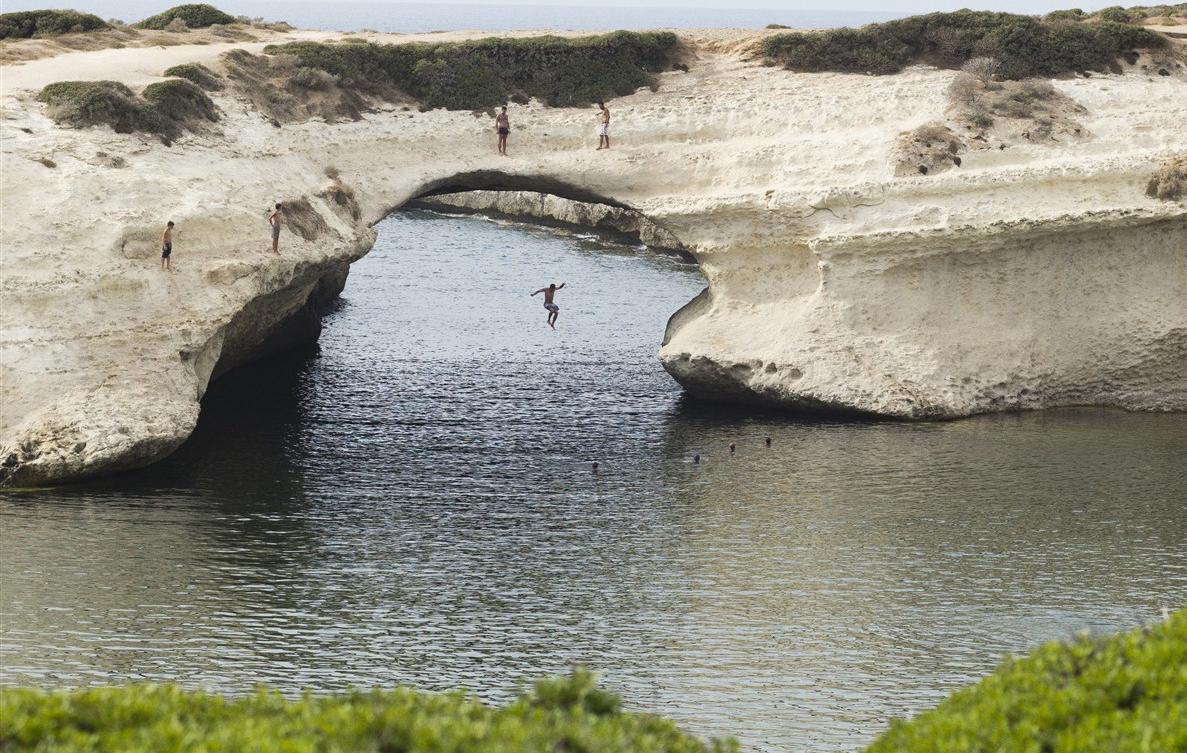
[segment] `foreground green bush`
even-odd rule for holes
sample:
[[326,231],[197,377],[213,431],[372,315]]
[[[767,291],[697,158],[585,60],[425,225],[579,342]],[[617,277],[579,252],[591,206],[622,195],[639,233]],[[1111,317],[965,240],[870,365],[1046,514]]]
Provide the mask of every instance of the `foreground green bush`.
[[693,753],[737,750],[733,741],[715,741],[709,746],[679,730],[672,722],[654,716],[621,712],[618,696],[597,689],[589,673],[580,672],[566,679],[539,682],[533,691],[505,707],[491,708],[462,693],[439,695],[400,689],[289,701],[264,689],[252,696],[236,699],[182,690],[174,686],[136,685],[65,692],[23,690],[0,690],[0,749],[99,753],[137,751],[172,753],[207,751],[357,753]]
[[111,28],[108,24],[97,16],[72,10],[36,10],[0,14],[0,39],[41,37]]
[[517,39],[491,38],[459,43],[381,45],[370,43],[328,44],[312,42],[298,42],[266,48],[265,52],[294,55],[301,67],[319,69],[336,77],[342,84],[379,94],[393,87],[431,107],[454,109],[481,109],[502,104],[511,99],[538,97],[550,106],[577,106],[632,93],[640,87],[654,85],[654,73],[663,70],[678,44],[677,36],[669,32],[641,33],[620,31],[608,34],[570,39],[548,36]]
[[231,24],[236,22],[236,18],[208,4],[185,4],[170,8],[162,13],[152,16],[133,25],[137,28],[144,29],[163,30],[175,19],[181,19],[189,29],[205,28],[215,24]]
[[894,721],[890,730],[869,747],[866,753],[1169,753],[1187,750],[1187,610],[1180,610],[1165,623],[1103,639],[1083,639],[1067,644],[1053,643],[1041,647],[1023,659],[1008,660],[991,675],[970,688],[958,691],[937,707],[908,722]]
[[1168,44],[1165,36],[1134,25],[1102,21],[1082,23],[1058,19],[1049,21],[1023,15],[962,10],[950,13],[933,13],[857,28],[836,29],[820,33],[793,33],[770,36],[764,41],[763,54],[768,61],[799,71],[825,71],[892,74],[913,63],[927,63],[946,68],[956,68],[973,57],[992,56],[1001,61],[1000,76],[1011,79],[1111,69],[1122,52],[1142,48],[1162,48]]

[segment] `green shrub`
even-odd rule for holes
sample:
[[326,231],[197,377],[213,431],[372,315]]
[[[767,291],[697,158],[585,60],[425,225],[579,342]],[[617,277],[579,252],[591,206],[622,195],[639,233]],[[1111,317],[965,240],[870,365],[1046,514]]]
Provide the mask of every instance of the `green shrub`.
[[190,81],[178,78],[155,83],[144,88],[141,96],[163,116],[178,123],[183,124],[196,120],[216,121],[218,118],[212,101],[200,88]]
[[1101,20],[1119,23],[1128,23],[1131,19],[1128,11],[1120,6],[1111,6],[1098,11],[1093,15]]
[[108,126],[118,133],[144,132],[157,135],[168,144],[186,128],[191,128],[196,121],[218,119],[213,103],[201,89],[186,80],[172,79],[147,86],[140,98],[124,84],[112,81],[77,81],[57,82],[44,87],[37,98],[48,105],[48,114],[58,123],[73,127]]
[[0,740],[15,750],[52,750],[58,753],[113,753],[131,750],[189,752],[213,750],[270,753],[286,751],[441,753],[698,753],[735,751],[733,741],[714,741],[710,746],[681,731],[674,723],[655,716],[621,712],[617,697],[596,688],[588,673],[578,673],[563,680],[540,682],[536,689],[504,707],[490,707],[463,693],[438,695],[407,690],[359,692],[331,697],[306,696],[291,701],[265,689],[245,698],[230,699],[171,686],[138,685],[59,692],[23,689],[0,690]]
[[1025,658],[1007,660],[992,674],[970,688],[957,691],[943,703],[908,722],[896,720],[866,753],[1105,753],[1134,753],[1187,750],[1187,610],[1181,610],[1159,625],[1102,639],[1083,638],[1070,643],[1051,643],[1037,649]]
[[867,72],[877,74],[896,73],[908,64],[921,62],[954,69],[973,57],[992,56],[1001,62],[999,76],[1014,79],[1036,76],[1051,76],[1074,72],[1108,70],[1122,52],[1137,48],[1161,48],[1167,45],[1166,37],[1141,27],[1104,21],[1097,23],[1046,22],[1032,17],[1013,14],[962,10],[950,13],[934,13],[851,29],[835,29],[820,33],[794,33],[774,35],[764,40],[763,53],[768,61],[798,71]]
[[1079,8],[1073,8],[1075,9],[1057,10],[1049,12],[1044,18],[1048,21],[1076,21],[1083,20],[1085,14],[1083,10]]
[[[1141,6],[1136,6],[1124,9],[1128,18],[1132,22],[1140,21],[1152,18],[1169,17],[1187,17],[1187,2],[1173,5]],[[1097,15],[1104,12],[1100,11]]]
[[170,134],[173,129],[156,110],[142,101],[124,84],[113,81],[67,81],[50,84],[41,90],[38,99],[49,106],[49,114],[56,122],[75,127],[106,125],[119,133],[144,132],[159,134]]
[[41,37],[105,29],[111,27],[98,16],[71,10],[36,10],[0,14],[0,39]]
[[218,74],[202,64],[180,64],[166,69],[162,75],[172,77],[185,79],[208,91],[217,91],[223,89],[223,84]]
[[185,4],[173,7],[159,14],[152,16],[133,25],[137,28],[144,29],[163,30],[175,19],[181,19],[189,29],[204,28],[216,24],[228,24],[235,23],[236,18],[208,4]]
[[294,56],[300,66],[319,69],[337,77],[342,84],[377,93],[394,87],[431,107],[454,109],[480,109],[502,104],[512,97],[538,97],[550,106],[577,106],[632,93],[640,87],[654,85],[654,73],[663,70],[679,42],[672,32],[643,33],[621,32],[570,39],[549,36],[515,39],[491,38],[459,43],[380,45],[371,43],[334,44],[299,42],[265,48],[269,54],[285,53]]
[[290,78],[290,82],[294,85],[304,89],[319,91],[328,89],[337,83],[336,76],[316,68],[304,67],[299,67]]

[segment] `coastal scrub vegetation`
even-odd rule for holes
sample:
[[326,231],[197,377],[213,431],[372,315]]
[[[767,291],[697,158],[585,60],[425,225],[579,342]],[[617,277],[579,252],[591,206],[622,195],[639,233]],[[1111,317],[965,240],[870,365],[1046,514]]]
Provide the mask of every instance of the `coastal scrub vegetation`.
[[37,98],[48,105],[48,113],[55,122],[73,127],[107,125],[118,133],[141,132],[155,134],[168,144],[184,130],[192,129],[199,120],[216,121],[217,115],[213,103],[205,93],[191,82],[181,79],[172,79],[147,86],[140,98],[123,83],[112,81],[73,81],[57,82],[44,87]]
[[675,34],[668,32],[620,32],[571,39],[552,36],[524,38],[492,38],[456,43],[383,45],[371,43],[332,44],[313,42],[296,42],[265,48],[265,53],[294,55],[300,67],[320,70],[363,93],[390,98],[394,90],[417,100],[428,108],[483,109],[506,103],[510,99],[524,101],[535,96],[550,106],[578,106],[627,94],[655,83],[654,74],[664,69],[679,45]]
[[109,24],[96,15],[70,10],[35,10],[0,14],[0,39],[15,39],[53,36],[71,33],[77,33],[111,28]]
[[164,71],[162,76],[185,79],[207,91],[218,91],[224,87],[220,76],[205,65],[197,63],[191,63],[172,66]]
[[165,30],[178,19],[189,29],[204,28],[217,24],[225,25],[236,23],[236,18],[208,4],[183,4],[171,8],[161,13],[144,19],[133,25],[135,28],[144,29]]
[[1146,191],[1147,195],[1156,199],[1175,201],[1187,197],[1187,153],[1173,158],[1166,162],[1149,180]]
[[763,41],[762,53],[767,61],[792,70],[810,72],[827,71],[882,74],[892,74],[913,63],[928,63],[943,68],[957,68],[974,57],[992,57],[1000,62],[998,76],[1010,79],[1115,69],[1120,54],[1137,49],[1161,49],[1168,45],[1166,37],[1135,25],[1105,21],[1078,23],[1048,21],[1029,16],[1006,13],[963,10],[949,13],[934,13],[865,26],[809,33],[797,32],[774,35]]
[[1100,20],[1121,23],[1139,23],[1156,19],[1172,19],[1180,17],[1187,17],[1187,3],[1173,5],[1135,6],[1127,8],[1119,6],[1110,6],[1094,12],[1086,12],[1079,8],[1050,11],[1044,18],[1049,21],[1075,21]]
[[994,753],[1030,751],[1053,753],[1172,751],[1187,750],[1187,610],[1181,609],[1161,624],[1105,638],[1081,638],[1072,642],[1046,644],[1022,659],[1007,659],[995,672],[972,687],[958,691],[938,706],[908,721],[897,720],[865,753]]
[[435,694],[403,689],[286,700],[277,693],[261,689],[251,696],[231,699],[168,685],[137,684],[124,687],[58,691],[7,689],[0,692],[0,741],[16,750],[54,750],[60,753],[113,753],[131,750],[180,752],[214,750],[277,753],[284,751],[443,753],[554,753],[561,751],[592,753],[725,753],[738,749],[732,740],[701,741],[680,730],[673,722],[652,715],[623,712],[618,696],[598,688],[590,674],[581,671],[563,679],[538,681],[534,689],[504,707],[488,707],[466,693]]
[[178,78],[174,78],[148,85],[143,89],[141,97],[161,115],[181,126],[200,120],[216,121],[218,117],[212,101],[200,88],[190,81]]

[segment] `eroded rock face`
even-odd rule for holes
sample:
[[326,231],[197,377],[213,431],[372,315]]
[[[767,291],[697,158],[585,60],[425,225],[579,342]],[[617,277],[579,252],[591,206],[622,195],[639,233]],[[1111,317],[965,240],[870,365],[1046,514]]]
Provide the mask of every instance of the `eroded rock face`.
[[642,244],[654,249],[689,256],[688,251],[674,234],[638,211],[604,204],[575,201],[544,193],[521,191],[470,191],[421,198],[417,203],[425,207],[447,211],[460,211],[518,220],[558,225],[564,227],[593,229],[616,239]]
[[778,405],[813,412],[845,412],[908,419],[951,418],[992,411],[1093,404],[1154,411],[1184,410],[1187,398],[1187,217],[1139,218],[1007,223],[993,229],[969,228],[816,240],[804,251],[803,284],[746,295],[755,266],[740,255],[727,255],[718,271],[718,286],[740,291],[720,298],[710,292],[671,321],[660,356],[666,369],[693,393],[707,397]]
[[[24,90],[47,77],[46,64],[142,87],[162,54],[179,63],[177,48],[74,53],[3,70],[3,257],[0,269],[0,484],[42,485],[145,465],[170,453],[192,432],[208,382],[230,367],[317,334],[316,307],[342,286],[346,268],[372,245],[374,223],[408,200],[443,188],[545,191],[585,202],[598,198],[653,218],[696,257],[709,288],[672,317],[659,355],[667,369],[692,392],[711,398],[907,418],[951,418],[989,410],[1092,404],[1147,410],[1187,410],[1187,207],[1145,196],[1146,181],[1157,165],[1187,148],[1187,101],[1182,80],[1136,73],[1054,82],[1084,108],[1089,141],[967,152],[959,167],[935,176],[895,176],[895,136],[943,116],[950,73],[916,68],[891,77],[791,73],[757,66],[722,50],[746,47],[690,38],[700,57],[690,72],[663,74],[658,89],[612,101],[614,149],[596,152],[596,111],[513,107],[512,158],[497,156],[492,124],[469,113],[386,109],[347,123],[306,122],[277,128],[248,102],[215,91],[222,131],[184,137],[171,148],[137,135],[58,128]],[[299,212],[273,256],[265,217],[277,201]],[[167,219],[177,222],[171,273],[159,269],[159,235]],[[219,51],[195,46],[191,60],[217,67]]]

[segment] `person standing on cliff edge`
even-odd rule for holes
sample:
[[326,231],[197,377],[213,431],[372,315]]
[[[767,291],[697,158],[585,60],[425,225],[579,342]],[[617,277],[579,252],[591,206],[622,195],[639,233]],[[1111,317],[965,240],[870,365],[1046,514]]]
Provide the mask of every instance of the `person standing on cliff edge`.
[[282,204],[276,203],[273,212],[269,215],[268,220],[271,227],[272,245],[272,252],[279,255],[278,245],[282,219]]
[[165,270],[170,270],[170,261],[172,249],[172,236],[174,225],[174,221],[168,221],[161,240],[162,244],[161,267]]
[[507,107],[503,106],[496,118],[496,130],[498,137],[498,153],[503,156],[507,156],[507,142],[510,129],[509,118],[507,112]]
[[539,289],[530,294],[534,297],[537,293],[545,293],[544,306],[549,313],[546,320],[549,326],[555,329],[555,323],[559,313],[559,307],[554,302],[554,298],[555,292],[565,287],[565,282],[558,286],[554,283],[550,283],[549,287]]
[[610,112],[603,102],[598,102],[600,123],[598,130],[599,142],[598,150],[610,148],[609,130],[610,116]]

